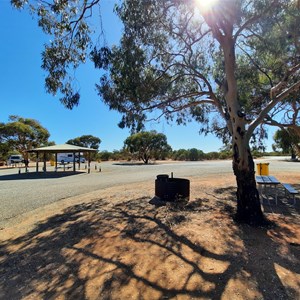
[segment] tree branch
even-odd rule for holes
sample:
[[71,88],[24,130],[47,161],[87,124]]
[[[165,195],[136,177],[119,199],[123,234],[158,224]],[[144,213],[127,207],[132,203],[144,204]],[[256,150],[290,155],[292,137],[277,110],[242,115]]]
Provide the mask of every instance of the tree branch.
[[286,86],[288,78],[292,75],[296,73],[300,68],[300,63],[296,65],[295,66],[288,70],[280,82],[275,86],[271,88],[270,93],[271,98],[276,97],[276,94]]
[[267,77],[271,86],[273,86],[273,83],[271,77],[254,61],[250,54],[238,45],[239,49],[241,49],[241,50],[249,59],[257,69]]
[[256,119],[252,122],[250,124],[247,131],[247,138],[251,139],[250,138],[255,129],[263,120],[271,110],[272,109],[276,106],[275,105],[284,99],[288,96],[293,92],[300,88],[300,81],[297,82],[290,87],[288,88],[278,95],[271,101],[269,103],[261,112]]
[[[172,104],[180,99],[191,97],[200,97],[206,94],[204,92],[201,96],[198,92],[192,92],[194,93],[190,93],[178,96],[174,98],[169,98],[162,101],[158,103],[156,103],[150,106],[148,106],[141,110],[146,111],[150,111],[156,108],[159,108],[170,107],[175,110],[175,106],[172,106]],[[199,100],[195,100],[195,101],[180,105],[179,104],[175,111],[178,111],[185,108],[196,106],[202,104],[208,104],[215,105],[215,102],[211,99],[203,99]]]
[[254,16],[245,21],[245,23],[241,25],[234,35],[233,39],[235,43],[237,39],[241,32],[246,29],[249,25],[251,25],[255,22],[256,22],[268,12],[270,7],[272,6],[274,7],[278,2],[278,0],[274,0],[264,9],[266,10],[260,11],[260,14]]

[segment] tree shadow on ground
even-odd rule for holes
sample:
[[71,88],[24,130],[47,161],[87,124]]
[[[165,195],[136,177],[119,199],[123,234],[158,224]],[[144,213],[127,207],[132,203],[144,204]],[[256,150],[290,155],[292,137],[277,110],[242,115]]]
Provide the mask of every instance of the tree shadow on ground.
[[143,162],[132,162],[128,161],[130,162],[121,162],[113,163],[113,165],[124,166],[145,166],[154,165],[158,165],[158,163],[154,162],[148,162],[147,164]]
[[[293,196],[288,193],[286,193],[285,189],[281,186],[277,188],[277,203],[276,205],[275,195],[275,191],[271,189],[273,188],[266,189],[266,192],[262,193],[261,197],[261,201],[263,208],[264,212],[270,214],[276,214],[288,216],[291,216],[295,214],[300,214],[300,202],[298,197],[296,194],[296,200],[294,204]],[[293,186],[296,190],[300,190],[300,185],[293,185]]]
[[70,171],[62,171],[56,172],[52,171],[48,171],[46,172],[32,172],[16,174],[0,175],[0,180],[19,180],[46,179],[60,178],[65,177],[83,174],[87,173],[83,171],[74,171],[76,172]]
[[277,273],[281,270],[292,275],[299,270],[299,248],[288,242],[296,239],[296,234],[293,226],[277,227],[269,229],[244,226],[235,224],[226,209],[233,200],[224,201],[217,204],[215,199],[197,199],[190,202],[185,208],[171,204],[158,208],[149,204],[149,198],[138,198],[114,204],[104,199],[71,207],[39,224],[30,232],[23,236],[5,241],[0,244],[0,299],[53,299],[60,296],[69,299],[169,299],[177,297],[187,299],[196,298],[219,299],[223,297],[241,299],[294,299],[299,297],[300,282],[294,280],[292,285]]

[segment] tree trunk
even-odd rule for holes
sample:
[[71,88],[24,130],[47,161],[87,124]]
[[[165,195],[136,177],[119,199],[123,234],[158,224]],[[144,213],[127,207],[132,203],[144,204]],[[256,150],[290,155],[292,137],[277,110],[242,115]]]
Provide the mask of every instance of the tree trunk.
[[145,152],[142,157],[143,162],[146,164],[148,164],[149,160],[149,157]]
[[259,194],[256,186],[255,175],[255,167],[254,163],[249,147],[241,141],[240,145],[235,141],[233,149],[234,149],[233,164],[233,170],[236,177],[237,187],[237,208],[236,217],[237,221],[253,225],[262,225],[266,223],[266,221],[262,212],[260,203]]
[[296,154],[294,150],[293,146],[291,146],[291,160],[296,160]]
[[237,211],[236,216],[238,221],[250,224],[257,225],[265,223],[265,220],[261,208],[258,190],[256,187],[254,162],[249,147],[249,138],[247,134],[246,126],[247,122],[238,100],[238,94],[237,81],[235,75],[235,56],[234,41],[231,36],[224,36],[219,40],[224,52],[226,84],[224,91],[229,117],[227,121],[228,127],[232,135],[233,155],[233,170],[236,177],[237,187]]

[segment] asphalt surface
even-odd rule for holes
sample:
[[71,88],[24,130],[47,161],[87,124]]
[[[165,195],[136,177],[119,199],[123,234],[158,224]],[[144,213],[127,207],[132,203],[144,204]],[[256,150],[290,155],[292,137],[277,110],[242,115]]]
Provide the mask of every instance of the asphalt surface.
[[[91,174],[87,173],[83,164],[82,170],[75,172],[53,172],[53,167],[47,166],[49,172],[36,174],[35,167],[31,167],[28,173],[25,173],[23,168],[0,169],[0,228],[5,226],[6,223],[17,216],[54,202],[63,199],[110,187],[132,183],[148,181],[154,181],[158,174],[171,174],[172,171],[175,177],[180,177],[192,180],[193,177],[205,177],[208,175],[228,174],[232,175],[232,161],[203,161],[199,162],[169,162],[150,165],[121,164],[110,162],[106,162],[99,164],[91,164]],[[270,169],[274,172],[299,172],[300,164],[286,161],[284,158],[273,158],[269,159],[261,159],[255,162],[270,162]]]

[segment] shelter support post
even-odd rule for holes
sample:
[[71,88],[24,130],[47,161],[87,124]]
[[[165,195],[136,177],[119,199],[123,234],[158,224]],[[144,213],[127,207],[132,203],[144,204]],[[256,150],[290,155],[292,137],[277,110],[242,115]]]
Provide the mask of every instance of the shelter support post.
[[39,152],[36,152],[36,171],[38,174],[39,168]]
[[55,171],[57,171],[57,152],[55,152]]
[[75,166],[76,161],[75,158],[75,154],[77,153],[73,152],[73,172],[75,172],[76,171]]
[[43,161],[44,162],[43,171],[46,172],[46,152],[44,152],[44,156]]

